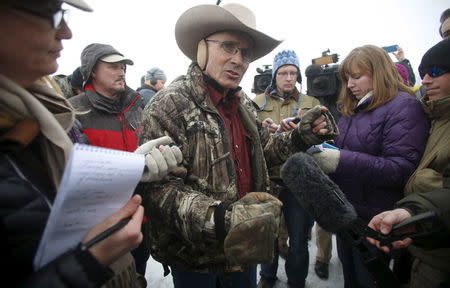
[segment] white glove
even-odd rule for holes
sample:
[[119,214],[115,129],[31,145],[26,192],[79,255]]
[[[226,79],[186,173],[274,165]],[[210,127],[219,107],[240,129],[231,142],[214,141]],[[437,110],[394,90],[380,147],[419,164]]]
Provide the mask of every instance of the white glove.
[[183,158],[180,150],[177,146],[173,146],[165,145],[163,144],[169,144],[174,142],[169,136],[165,136],[147,142],[138,147],[135,152],[141,154],[145,154],[145,160],[146,166],[144,170],[141,180],[143,182],[150,182],[162,180],[167,174],[181,163]]
[[161,145],[167,145],[175,142],[168,136],[163,136],[156,139],[151,140],[139,146],[134,152],[140,154],[145,154],[150,152],[153,148],[157,148]]
[[326,174],[333,173],[335,172],[339,163],[340,155],[340,151],[336,149],[325,148],[324,147],[322,152],[315,153],[311,155],[318,165]]

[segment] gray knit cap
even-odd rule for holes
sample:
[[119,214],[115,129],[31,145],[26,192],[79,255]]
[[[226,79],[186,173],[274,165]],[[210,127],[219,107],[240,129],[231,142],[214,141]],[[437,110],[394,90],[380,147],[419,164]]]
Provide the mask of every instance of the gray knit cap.
[[147,71],[147,72],[145,76],[145,80],[159,80],[166,81],[167,79],[165,74],[164,71],[157,67],[154,67]]

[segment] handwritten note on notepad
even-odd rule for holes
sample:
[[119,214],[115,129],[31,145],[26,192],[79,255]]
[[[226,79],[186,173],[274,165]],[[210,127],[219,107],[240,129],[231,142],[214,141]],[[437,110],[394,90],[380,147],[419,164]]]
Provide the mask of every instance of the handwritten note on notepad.
[[42,238],[33,263],[36,270],[43,266],[65,252],[75,247],[92,227],[117,211],[124,206],[131,196],[142,175],[145,163],[144,155],[80,144],[74,144],[57,194]]

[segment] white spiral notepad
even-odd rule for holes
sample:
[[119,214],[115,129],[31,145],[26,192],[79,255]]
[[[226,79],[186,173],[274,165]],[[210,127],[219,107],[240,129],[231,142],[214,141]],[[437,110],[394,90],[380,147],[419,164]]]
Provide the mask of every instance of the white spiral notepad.
[[75,144],[72,150],[43,235],[34,262],[35,271],[60,255],[76,246],[93,226],[122,208],[130,198],[142,175],[145,164],[144,155],[81,144]]

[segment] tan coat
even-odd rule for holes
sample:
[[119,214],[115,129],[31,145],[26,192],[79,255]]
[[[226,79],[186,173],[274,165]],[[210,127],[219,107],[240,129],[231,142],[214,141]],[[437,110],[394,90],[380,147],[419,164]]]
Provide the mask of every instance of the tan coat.
[[[296,87],[293,96],[287,99],[282,99],[275,94],[271,94],[270,87],[263,93],[256,95],[253,101],[255,107],[257,111],[257,117],[262,121],[267,118],[271,118],[278,125],[283,119],[297,116],[298,109],[300,108],[303,113],[317,105],[320,105],[320,101],[315,98],[299,92]],[[269,168],[269,176],[273,179],[278,179],[280,176],[280,166],[277,166]]]
[[304,112],[315,106],[320,104],[319,100],[313,97],[309,96],[305,94],[301,94],[296,88],[292,97],[285,100],[280,98],[276,95],[269,93],[270,91],[256,95],[253,101],[259,109],[257,109],[258,118],[262,121],[268,117],[272,119],[277,125],[285,118],[297,116],[297,111],[300,107],[303,113]]
[[[423,104],[425,111],[432,119],[430,134],[423,156],[417,168],[405,186],[405,195],[409,195],[414,193],[429,192],[434,190],[443,188],[443,171],[450,161],[450,96],[439,100],[427,101]],[[430,250],[425,250],[413,245],[410,249],[412,255],[440,270],[450,273],[450,248]]]

